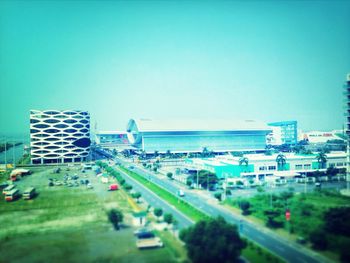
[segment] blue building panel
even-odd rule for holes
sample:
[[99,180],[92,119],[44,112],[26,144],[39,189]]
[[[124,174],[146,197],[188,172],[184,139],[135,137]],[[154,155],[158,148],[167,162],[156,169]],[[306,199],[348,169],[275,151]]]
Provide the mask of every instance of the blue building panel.
[[278,122],[268,123],[269,126],[281,127],[281,139],[283,144],[294,145],[298,143],[297,125],[297,121],[280,121],[282,122]]

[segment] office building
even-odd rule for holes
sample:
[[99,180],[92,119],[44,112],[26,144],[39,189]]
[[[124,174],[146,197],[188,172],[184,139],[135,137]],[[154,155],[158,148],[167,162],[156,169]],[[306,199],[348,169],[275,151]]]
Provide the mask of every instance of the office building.
[[35,164],[57,163],[76,162],[86,161],[90,150],[90,116],[88,112],[75,110],[66,110],[62,111],[58,110],[30,110],[30,130],[31,162]]

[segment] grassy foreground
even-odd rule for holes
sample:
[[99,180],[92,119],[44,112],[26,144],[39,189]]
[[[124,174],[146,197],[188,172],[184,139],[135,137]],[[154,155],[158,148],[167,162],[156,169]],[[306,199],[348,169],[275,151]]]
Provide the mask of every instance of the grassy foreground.
[[[29,186],[35,186],[39,194],[35,199],[27,201],[22,199],[6,203],[1,195],[0,204],[0,262],[111,262],[133,263],[143,262],[147,263],[160,262],[179,262],[178,259],[185,260],[184,252],[178,251],[179,242],[173,239],[170,233],[162,233],[166,246],[160,249],[140,250],[136,248],[133,232],[136,228],[131,225],[131,208],[123,191],[107,192],[108,186],[99,182],[95,175],[90,171],[86,178],[93,184],[94,189],[88,189],[82,185],[78,187],[54,186],[48,187],[48,178],[54,178],[61,180],[66,171],[56,174],[52,172],[54,168],[37,168],[32,175],[23,178],[16,183],[18,189],[22,191]],[[120,231],[115,231],[107,218],[106,212],[113,207],[122,210],[124,215],[124,225]],[[69,174],[77,174],[84,178],[78,169],[70,168]],[[1,177],[2,181],[8,178]]]

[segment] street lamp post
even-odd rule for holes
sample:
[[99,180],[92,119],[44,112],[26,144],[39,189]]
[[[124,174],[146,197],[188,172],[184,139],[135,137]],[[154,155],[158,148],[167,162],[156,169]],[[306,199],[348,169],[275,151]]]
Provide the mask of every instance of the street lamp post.
[[7,170],[7,141],[5,136],[5,170]]
[[12,144],[13,152],[12,150],[13,158],[13,167],[15,168],[16,167],[15,156],[15,151],[14,153],[15,149],[14,151],[15,146],[14,148],[15,144],[14,140],[13,140]]
[[197,168],[197,189],[199,189],[199,179],[198,170],[198,166]]

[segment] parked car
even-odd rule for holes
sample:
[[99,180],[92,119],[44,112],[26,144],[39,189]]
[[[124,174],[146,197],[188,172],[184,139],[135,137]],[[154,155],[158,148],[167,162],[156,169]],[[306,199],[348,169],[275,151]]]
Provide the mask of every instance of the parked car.
[[118,190],[118,185],[116,184],[111,184],[109,187],[109,191],[113,191]]

